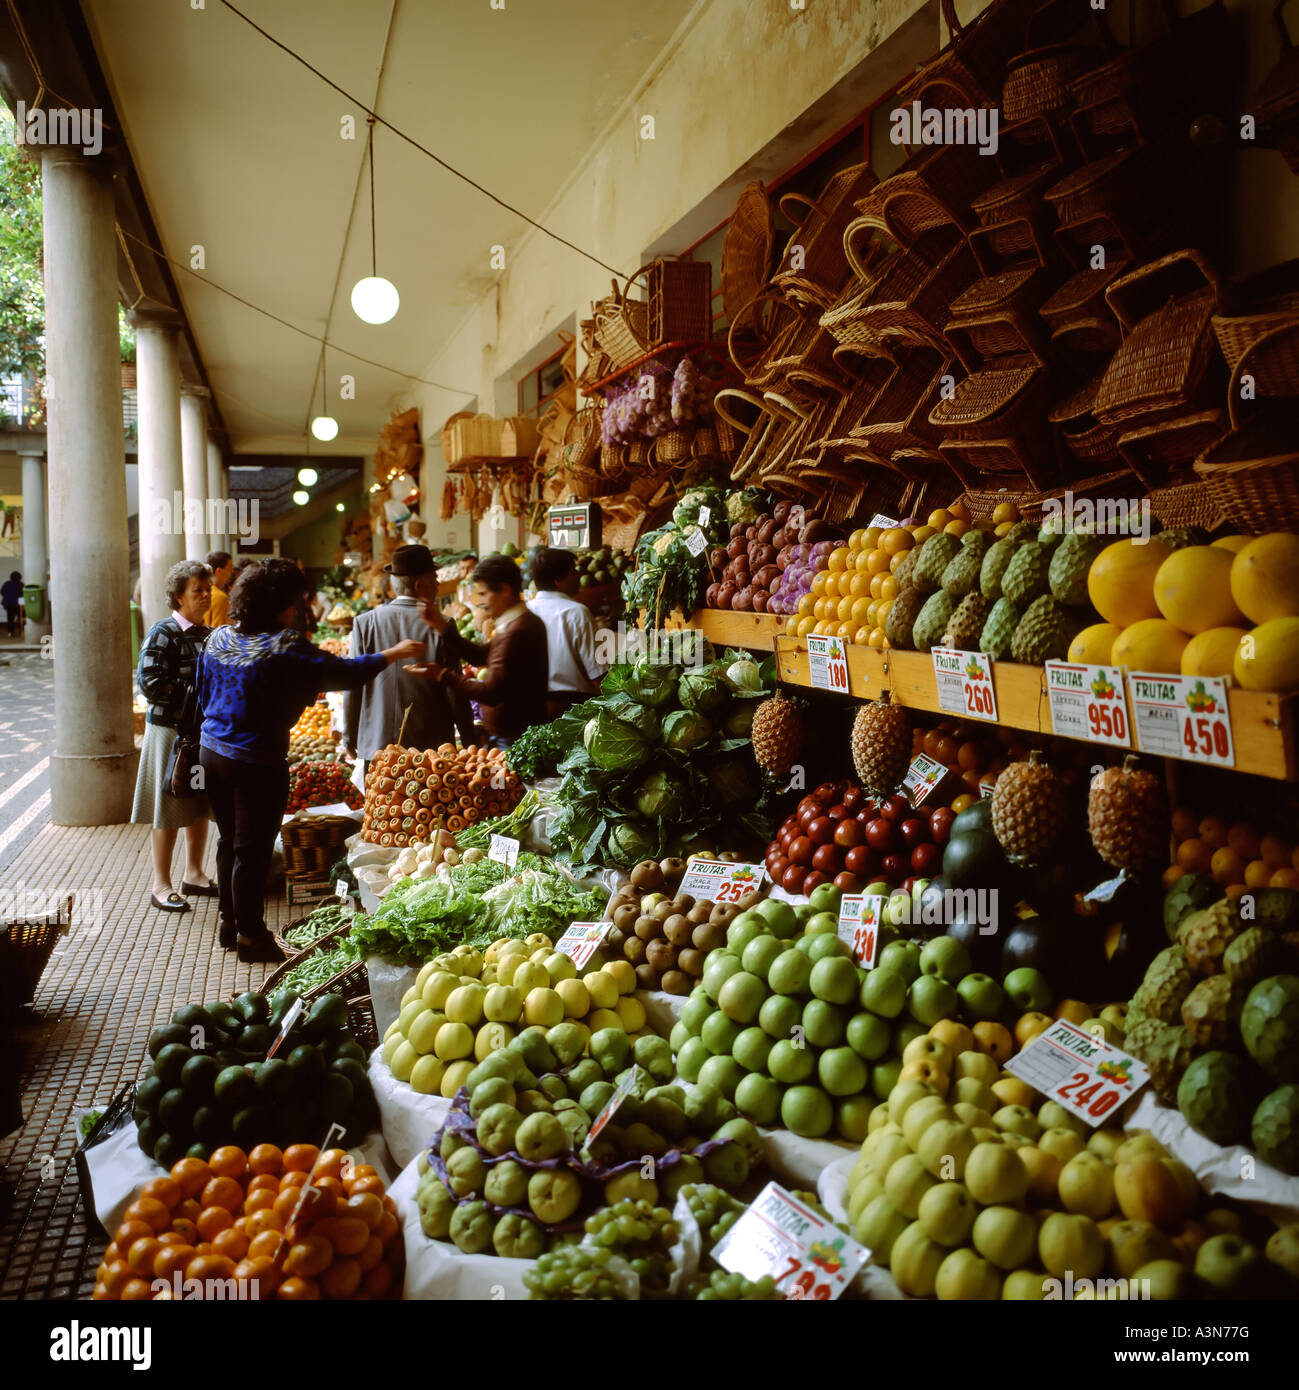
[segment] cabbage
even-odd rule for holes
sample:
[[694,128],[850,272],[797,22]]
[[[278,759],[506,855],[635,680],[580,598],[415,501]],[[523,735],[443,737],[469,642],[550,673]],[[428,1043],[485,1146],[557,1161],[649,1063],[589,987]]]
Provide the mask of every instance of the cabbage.
[[669,773],[662,771],[650,772],[640,783],[635,794],[635,805],[641,815],[651,819],[675,819],[681,816],[685,809],[685,792],[680,783]]
[[726,677],[738,691],[750,693],[762,693],[763,687],[758,664],[748,660],[739,660],[730,664],[726,671]]
[[724,722],[723,729],[728,738],[747,738],[751,736],[753,718],[757,702],[750,700],[736,702],[735,707],[728,715]]
[[649,745],[646,735],[629,723],[601,709],[584,727],[583,742],[587,752],[595,763],[604,770],[621,770],[635,767],[644,759]]
[[672,700],[674,693],[675,668],[669,665],[657,664],[642,658],[636,662],[630,675],[622,686],[622,691],[641,704],[657,708]]
[[663,743],[670,748],[680,751],[690,751],[705,744],[712,738],[714,731],[712,724],[705,716],[693,710],[677,710],[667,716],[662,725]]
[[677,688],[678,698],[684,708],[707,714],[717,711],[726,703],[728,696],[727,691],[718,678],[710,669],[686,672],[679,680]]
[[608,857],[616,866],[625,868],[642,861],[655,857],[658,851],[658,838],[650,828],[632,820],[624,820],[615,825],[609,836],[606,850]]
[[751,807],[757,800],[760,789],[754,764],[750,757],[731,756],[717,760],[708,770],[707,775],[712,792],[719,803],[728,808]]
[[619,719],[635,728],[649,740],[656,740],[660,733],[660,717],[656,710],[647,705],[632,702],[621,706],[616,714]]

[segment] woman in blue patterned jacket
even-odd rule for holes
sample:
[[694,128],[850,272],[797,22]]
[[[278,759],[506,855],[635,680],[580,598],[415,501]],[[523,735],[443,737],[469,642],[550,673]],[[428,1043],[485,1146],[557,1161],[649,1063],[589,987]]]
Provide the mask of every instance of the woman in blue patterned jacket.
[[361,686],[394,661],[423,657],[425,644],[412,640],[354,659],[336,657],[315,646],[305,635],[310,613],[310,584],[292,560],[276,559],[259,562],[242,573],[230,593],[230,625],[215,629],[204,648],[199,670],[199,694],[204,716],[201,737],[201,757],[206,789],[220,832],[217,861],[221,917],[219,942],[246,962],[278,962],[283,958],[265,926],[264,905],[266,878],[288,796],[287,750],[292,726],[321,691]]

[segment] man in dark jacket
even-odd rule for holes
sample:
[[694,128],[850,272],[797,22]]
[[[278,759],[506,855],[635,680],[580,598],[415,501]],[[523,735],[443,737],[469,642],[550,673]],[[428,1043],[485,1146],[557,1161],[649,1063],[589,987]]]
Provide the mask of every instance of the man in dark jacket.
[[442,637],[445,649],[452,656],[487,668],[474,680],[439,665],[407,668],[429,679],[441,682],[479,704],[491,746],[508,748],[528,726],[547,722],[546,707],[549,666],[546,625],[522,603],[520,570],[513,560],[503,555],[489,555],[477,563],[471,575],[471,603],[495,622],[495,633],[488,645],[476,644],[465,639],[435,605],[425,605],[425,621]]

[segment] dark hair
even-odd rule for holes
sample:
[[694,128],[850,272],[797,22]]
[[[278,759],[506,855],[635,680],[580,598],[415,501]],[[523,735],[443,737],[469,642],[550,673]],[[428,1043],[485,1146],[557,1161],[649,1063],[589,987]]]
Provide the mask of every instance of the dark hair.
[[165,593],[170,610],[176,611],[178,607],[191,579],[211,581],[211,572],[205,564],[195,561],[182,561],[172,566],[167,573],[165,580]]
[[10,573],[10,580],[21,580],[21,572],[15,571]]
[[206,555],[206,564],[214,572],[219,569],[230,563],[232,558],[230,553],[220,550],[215,550]]
[[537,546],[532,563],[532,576],[538,590],[556,590],[559,584],[575,573],[576,565],[573,555],[566,549]]
[[504,588],[510,588],[516,594],[521,592],[522,582],[519,568],[513,560],[503,554],[491,554],[478,561],[469,577],[471,582],[480,582],[494,592]]
[[292,560],[276,558],[255,562],[241,574],[230,592],[230,618],[242,633],[254,634],[278,631],[282,626],[279,615],[287,606],[307,599],[308,585],[305,577]]
[[260,562],[258,557],[245,555],[237,559],[234,563],[231,582],[232,587],[235,580],[247,570],[251,566]]

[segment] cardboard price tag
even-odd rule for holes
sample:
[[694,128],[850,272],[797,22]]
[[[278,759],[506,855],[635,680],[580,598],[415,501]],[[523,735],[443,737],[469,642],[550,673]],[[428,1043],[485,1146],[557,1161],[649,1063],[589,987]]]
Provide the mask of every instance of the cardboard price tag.
[[1094,1127],[1101,1124],[1117,1107],[1127,1102],[1150,1079],[1147,1067],[1129,1054],[1063,1020],[1057,1020],[1024,1049],[1007,1060],[1005,1068]]
[[751,1281],[771,1276],[787,1299],[814,1299],[828,1302],[839,1298],[869,1259],[870,1251],[773,1182],[768,1184],[712,1252],[712,1258],[722,1267]]
[[1115,666],[1049,661],[1045,664],[1053,729],[1056,734],[1094,742],[1124,747],[1131,746],[1131,733],[1124,690],[1123,669]]
[[491,838],[488,855],[489,859],[504,864],[511,869],[515,868],[520,848],[520,843],[517,839],[493,834]]
[[611,1120],[620,1106],[633,1091],[637,1089],[643,1074],[638,1065],[633,1064],[629,1071],[617,1085],[612,1096],[593,1121],[583,1146],[588,1147]]
[[864,969],[872,969],[876,963],[879,941],[879,927],[884,904],[887,900],[883,895],[844,895],[841,902],[837,935],[850,946],[857,961]]
[[702,529],[696,528],[687,534],[685,542],[687,550],[693,557],[697,557],[707,546],[707,537]]
[[584,967],[599,948],[612,925],[608,922],[592,923],[577,922],[571,925],[554,945],[556,952],[567,955],[579,970]]
[[735,903],[760,886],[766,875],[765,866],[699,858],[690,858],[678,891],[682,894],[719,903]]
[[1129,672],[1127,676],[1138,750],[1166,757],[1180,758],[1223,767],[1234,767],[1234,751],[1225,680],[1221,678]]
[[706,505],[701,505],[698,512],[698,525],[702,528],[707,527],[711,519],[711,509]]
[[272,1059],[298,1020],[305,1008],[304,1001],[299,997],[290,1007],[278,1033],[267,1052],[267,1060]]
[[868,528],[892,529],[898,527],[898,521],[882,514],[874,514],[868,524]]
[[991,657],[983,653],[935,647],[931,649],[939,706],[944,712],[993,722],[997,722],[997,708],[993,679]]
[[947,767],[924,754],[918,754],[912,760],[904,781],[904,787],[913,808],[919,806],[936,790],[948,773]]
[[808,635],[806,639],[808,647],[810,684],[814,688],[840,693],[847,693],[849,688],[846,647],[843,638],[813,635]]

